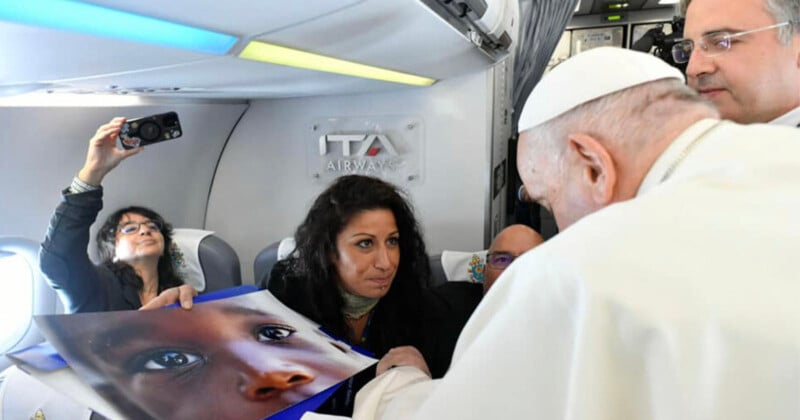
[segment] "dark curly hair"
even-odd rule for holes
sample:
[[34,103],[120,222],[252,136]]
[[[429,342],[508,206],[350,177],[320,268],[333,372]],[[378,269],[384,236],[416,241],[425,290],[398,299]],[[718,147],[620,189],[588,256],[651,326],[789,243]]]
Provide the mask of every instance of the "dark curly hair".
[[339,337],[352,337],[342,313],[343,301],[337,289],[337,271],[331,257],[338,254],[336,243],[337,236],[357,213],[369,210],[386,209],[393,213],[398,228],[400,257],[397,272],[389,290],[376,306],[371,323],[380,327],[370,329],[368,341],[363,345],[380,356],[393,347],[400,345],[418,345],[421,327],[419,318],[422,290],[430,275],[430,266],[420,227],[414,215],[413,209],[401,191],[393,185],[376,178],[360,175],[348,175],[339,178],[318,196],[295,235],[298,257],[291,260],[287,276],[300,278],[293,281],[288,279],[286,286],[302,284],[299,295],[304,297],[297,302],[286,302],[289,306],[312,319]]
[[172,226],[164,220],[164,218],[154,211],[148,208],[137,206],[130,206],[118,210],[109,216],[96,235],[96,241],[99,255],[103,264],[109,268],[115,275],[126,283],[133,285],[140,292],[143,286],[143,280],[135,273],[134,268],[122,261],[114,262],[116,231],[120,221],[125,214],[132,213],[145,217],[159,224],[164,241],[164,250],[158,261],[157,271],[159,280],[158,293],[170,288],[182,285],[184,282],[176,272],[171,251],[172,243]]

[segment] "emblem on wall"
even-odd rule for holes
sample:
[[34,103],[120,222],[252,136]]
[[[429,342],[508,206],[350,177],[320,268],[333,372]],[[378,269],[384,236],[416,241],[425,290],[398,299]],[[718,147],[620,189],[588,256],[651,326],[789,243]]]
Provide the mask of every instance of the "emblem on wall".
[[416,184],[422,181],[423,124],[421,118],[400,116],[383,116],[381,117],[342,117],[318,118],[312,123],[307,142],[307,167],[309,176],[316,181],[327,183],[339,176],[350,174],[359,174],[375,176],[400,185]]

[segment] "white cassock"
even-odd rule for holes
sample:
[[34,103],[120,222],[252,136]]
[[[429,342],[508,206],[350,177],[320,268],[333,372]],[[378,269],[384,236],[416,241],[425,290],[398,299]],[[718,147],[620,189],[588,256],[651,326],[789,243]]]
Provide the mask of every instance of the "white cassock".
[[664,420],[693,419],[800,419],[800,130],[766,125],[744,126],[704,119],[689,128],[663,153],[646,176],[635,199],[612,205],[579,221],[554,238],[518,259],[506,270],[468,322],[459,339],[450,370],[441,381],[424,380],[418,370],[408,367],[390,370],[358,393],[356,419],[579,419],[586,420],[653,419]]

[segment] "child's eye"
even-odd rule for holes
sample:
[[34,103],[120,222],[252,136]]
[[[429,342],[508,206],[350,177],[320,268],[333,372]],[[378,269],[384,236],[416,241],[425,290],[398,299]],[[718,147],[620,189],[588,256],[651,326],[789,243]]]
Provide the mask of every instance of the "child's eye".
[[142,370],[150,370],[148,371],[171,369],[185,368],[201,361],[202,356],[184,351],[171,349],[152,352],[145,357],[141,366]]
[[274,342],[283,340],[288,338],[296,332],[293,328],[282,325],[273,325],[264,325],[257,329],[256,334],[256,338],[261,342]]

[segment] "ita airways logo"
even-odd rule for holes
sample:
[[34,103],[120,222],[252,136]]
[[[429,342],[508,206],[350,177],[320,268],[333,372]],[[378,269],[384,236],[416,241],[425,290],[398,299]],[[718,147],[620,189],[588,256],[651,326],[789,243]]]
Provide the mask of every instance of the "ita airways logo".
[[314,181],[327,183],[342,175],[357,174],[377,177],[401,185],[420,182],[422,173],[424,144],[424,126],[422,118],[410,116],[390,116],[361,117],[357,116],[339,117],[317,117],[310,121],[303,137],[305,154],[308,174]]
[[[337,134],[322,135],[319,139],[319,155],[324,156],[328,154],[328,145],[334,143],[340,143],[342,147],[342,157],[376,157],[380,155],[398,156],[397,150],[387,136],[383,134],[353,134],[349,135]],[[358,148],[356,152],[352,153],[354,147]]]
[[[397,167],[402,164],[402,159],[399,155],[395,146],[386,134],[328,134],[319,137],[319,155],[325,159],[325,172],[333,174],[344,174],[357,173],[380,176],[395,172]],[[333,148],[333,146],[340,143],[340,147]]]

